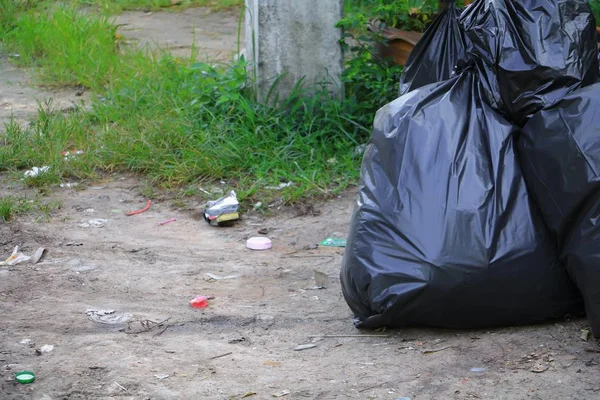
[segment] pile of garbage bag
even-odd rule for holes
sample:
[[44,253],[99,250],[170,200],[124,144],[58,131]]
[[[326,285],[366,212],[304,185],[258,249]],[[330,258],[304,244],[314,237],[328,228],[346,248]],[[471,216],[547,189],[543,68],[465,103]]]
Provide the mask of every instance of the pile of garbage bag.
[[463,10],[457,10],[452,1],[428,29],[410,57],[400,84],[400,97],[377,111],[373,134],[365,152],[361,170],[360,190],[352,221],[340,275],[344,297],[355,316],[355,325],[360,328],[423,326],[474,328],[535,323],[587,313],[594,336],[600,337],[600,79],[594,16],[586,0],[477,0]]

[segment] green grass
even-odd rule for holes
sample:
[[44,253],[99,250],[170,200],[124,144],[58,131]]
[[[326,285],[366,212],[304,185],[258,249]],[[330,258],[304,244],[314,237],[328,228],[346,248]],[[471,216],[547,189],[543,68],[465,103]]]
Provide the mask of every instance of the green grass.
[[[114,81],[111,87],[89,112],[80,111],[66,117],[42,107],[34,124],[24,129],[15,124],[8,126],[4,140],[7,146],[0,148],[0,169],[21,169],[36,165],[49,165],[52,172],[44,175],[56,182],[56,175],[87,179],[100,171],[131,171],[148,176],[156,184],[170,189],[196,183],[224,180],[237,187],[242,197],[278,195],[263,188],[292,180],[296,184],[283,192],[290,201],[309,195],[329,195],[339,192],[356,180],[359,158],[353,155],[353,150],[359,143],[349,128],[340,104],[327,98],[323,93],[314,97],[304,96],[299,92],[278,109],[258,104],[244,87],[247,83],[244,65],[236,65],[223,69],[204,64],[185,65],[167,55],[131,79]],[[62,158],[61,151],[68,148],[85,149],[85,154],[67,161]]]
[[16,206],[16,202],[11,198],[5,197],[7,198],[0,198],[0,222],[8,222],[14,217],[15,213]]
[[[163,188],[189,191],[190,187],[224,181],[236,189],[242,200],[249,197],[263,201],[281,196],[288,202],[312,196],[331,196],[357,181],[360,156],[353,155],[355,147],[364,141],[369,131],[353,121],[354,105],[330,99],[323,89],[313,96],[306,95],[301,86],[279,108],[256,103],[243,61],[231,66],[216,66],[174,58],[165,54],[148,54],[127,48],[120,48],[109,19],[96,13],[84,14],[73,8],[56,7],[40,12],[42,5],[18,12],[19,17],[6,22],[4,45],[12,52],[20,54],[18,64],[39,67],[41,83],[53,85],[82,85],[95,90],[92,108],[65,115],[52,109],[52,104],[42,105],[33,123],[27,129],[10,123],[0,139],[0,171],[18,171],[35,166],[49,165],[51,172],[27,182],[34,186],[55,185],[62,179],[92,179],[105,173],[131,171],[148,177],[154,184]],[[61,153],[65,149],[83,149],[85,154],[65,161]],[[279,192],[265,188],[292,180],[294,185]],[[5,6],[9,0],[0,0]]]
[[58,8],[49,14],[42,12],[28,12],[15,21],[15,26],[6,33],[4,42],[8,51],[19,54],[17,64],[39,67],[42,80],[45,84],[59,86],[80,84],[89,87],[99,88],[106,84],[109,78],[117,73],[115,69],[123,66],[119,59],[115,37],[115,28],[107,17],[95,15],[85,15],[70,9]]
[[169,9],[178,10],[189,7],[209,7],[215,10],[221,10],[225,9],[238,8],[244,6],[244,0],[156,0],[72,0],[79,4],[100,7],[101,9],[110,13],[116,13],[127,10],[162,10]]
[[38,197],[31,199],[27,197],[3,196],[5,197],[0,197],[0,223],[5,223],[9,222],[13,219],[22,214],[35,214],[38,221],[48,221],[53,213],[62,207],[62,204],[58,201],[44,201]]
[[[244,0],[140,0],[65,0],[61,4],[89,7],[111,14],[115,14],[129,10],[157,11],[162,10],[172,10],[176,11],[191,7],[208,7],[216,11],[236,8],[240,8],[244,6]],[[15,14],[16,10],[27,8],[50,8],[57,5],[58,2],[51,0],[0,0],[0,18],[6,21],[10,21]]]

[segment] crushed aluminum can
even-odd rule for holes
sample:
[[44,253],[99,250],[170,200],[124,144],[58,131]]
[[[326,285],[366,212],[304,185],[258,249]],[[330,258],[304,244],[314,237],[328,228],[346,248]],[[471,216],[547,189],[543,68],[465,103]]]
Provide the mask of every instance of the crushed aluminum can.
[[217,200],[208,202],[207,207],[204,211],[204,218],[210,225],[217,226],[221,226],[230,224],[240,219],[238,211],[239,205],[235,191],[231,190],[228,195]]

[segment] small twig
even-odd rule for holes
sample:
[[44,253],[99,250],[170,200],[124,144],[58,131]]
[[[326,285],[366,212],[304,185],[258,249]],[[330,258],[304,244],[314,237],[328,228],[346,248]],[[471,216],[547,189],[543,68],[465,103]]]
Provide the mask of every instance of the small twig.
[[284,256],[281,258],[329,258],[333,260],[336,257],[329,255],[292,255],[290,256]]
[[[131,323],[137,321],[131,321],[127,323],[129,331],[123,330],[124,334],[137,334],[150,332],[154,327],[160,327],[168,321],[170,320],[170,317],[160,322],[153,321],[148,319],[144,320],[138,321],[142,328],[143,329],[133,331],[131,327]],[[152,336],[154,337],[163,333],[171,325],[167,325],[162,331]]]
[[442,351],[448,349],[452,348],[454,346],[448,346],[437,349],[433,349],[423,350],[422,353],[425,354],[430,354]]
[[153,337],[156,337],[160,335],[166,331],[171,325],[166,325],[164,329],[161,331],[153,335]]
[[389,335],[371,335],[367,334],[363,335],[359,334],[354,334],[356,335],[316,335],[308,336],[308,338],[361,338],[365,337],[374,338],[388,338],[391,336]]
[[503,354],[502,359],[505,359],[506,357],[506,352],[504,348],[501,344],[496,342],[495,344],[499,346],[498,347],[502,348],[501,349]]
[[591,353],[600,353],[600,349],[585,349],[586,352]]
[[159,325],[163,325],[164,323],[169,321],[171,317],[168,318],[160,322],[153,321],[148,319],[144,321],[147,322],[151,323],[161,326]]
[[128,390],[117,382],[115,381],[114,383],[121,389],[124,391],[126,391]]
[[220,355],[209,358],[209,360],[212,360],[228,356],[229,355],[233,354],[233,352],[230,352]]
[[391,382],[392,381],[386,381],[363,389],[359,390],[358,393],[362,393],[366,391],[380,387],[387,384]]
[[467,395],[469,395],[476,398],[481,399],[481,396],[480,396],[475,393],[471,392],[467,392]]

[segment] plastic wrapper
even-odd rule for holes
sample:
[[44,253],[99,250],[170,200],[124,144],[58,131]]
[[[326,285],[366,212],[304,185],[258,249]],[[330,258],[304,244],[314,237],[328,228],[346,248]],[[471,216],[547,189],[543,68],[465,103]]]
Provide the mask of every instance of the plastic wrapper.
[[582,311],[581,298],[560,262],[552,238],[528,194],[515,151],[517,130],[485,102],[478,75],[472,68],[449,80],[412,91],[384,107],[377,113],[373,135],[364,155],[357,207],[353,216],[341,272],[341,283],[344,296],[356,318],[356,325],[361,328],[398,327],[410,325],[468,328],[534,323]]
[[221,225],[233,222],[239,219],[239,215],[238,211],[239,207],[239,203],[235,191],[231,190],[228,195],[214,201],[209,201],[205,210],[204,211],[204,217],[207,222],[212,225]]

